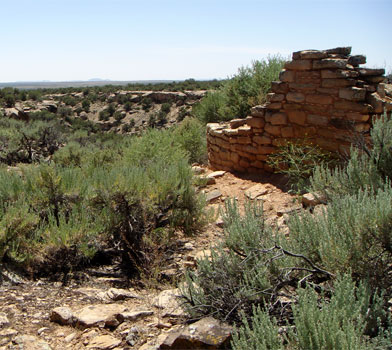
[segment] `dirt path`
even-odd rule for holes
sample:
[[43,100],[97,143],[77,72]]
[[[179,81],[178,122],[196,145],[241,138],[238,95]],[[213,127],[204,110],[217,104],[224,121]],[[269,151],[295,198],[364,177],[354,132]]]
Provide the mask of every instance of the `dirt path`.
[[[130,281],[107,269],[99,273],[92,271],[80,274],[80,280],[73,280],[64,287],[61,282],[37,281],[24,281],[19,284],[4,283],[0,288],[0,350],[19,349],[144,349],[153,349],[152,345],[154,341],[164,336],[168,330],[173,329],[183,322],[183,310],[172,298],[178,292],[173,285],[162,285],[155,289],[132,289]],[[217,213],[224,205],[224,200],[228,198],[236,198],[241,208],[247,199],[262,200],[264,204],[264,211],[268,221],[284,228],[284,214],[300,207],[293,196],[287,193],[282,177],[270,175],[239,177],[227,172],[215,177],[204,190],[207,196],[212,193],[218,196],[207,205]],[[178,275],[180,271],[194,267],[198,258],[223,236],[223,230],[217,214],[213,222],[208,225],[205,231],[196,237],[181,239],[181,248],[176,252],[171,265],[163,268],[163,273],[170,277]],[[96,305],[99,310],[106,310],[107,305],[119,307],[121,312],[115,315],[120,324],[114,326],[104,320],[93,326],[82,325],[80,320],[72,325],[63,325],[51,321],[52,310],[58,307],[68,308],[75,315],[86,307]],[[205,176],[213,172],[209,169],[205,169]],[[108,319],[114,316],[106,311]]]

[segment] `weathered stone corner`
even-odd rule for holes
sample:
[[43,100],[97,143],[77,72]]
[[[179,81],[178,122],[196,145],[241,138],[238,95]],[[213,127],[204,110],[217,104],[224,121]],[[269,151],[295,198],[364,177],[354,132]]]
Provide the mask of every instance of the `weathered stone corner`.
[[339,47],[327,50],[306,50],[294,52],[291,61],[286,63],[279,76],[279,81],[273,82],[265,104],[253,107],[250,116],[244,119],[234,119],[227,123],[211,123],[207,125],[207,138],[209,165],[214,169],[242,172],[258,172],[264,170],[270,170],[266,162],[268,155],[276,151],[278,146],[290,139],[300,139],[305,137],[326,150],[341,153],[347,153],[356,133],[368,133],[372,126],[373,117],[392,110],[392,86],[385,83],[385,70],[359,67],[366,62],[366,57],[362,55],[351,56],[351,47]]

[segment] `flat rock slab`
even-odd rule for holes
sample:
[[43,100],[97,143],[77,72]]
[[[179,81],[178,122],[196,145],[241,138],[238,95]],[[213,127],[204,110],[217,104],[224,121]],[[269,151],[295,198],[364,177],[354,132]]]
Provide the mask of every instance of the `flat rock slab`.
[[121,316],[126,320],[134,321],[141,318],[153,315],[153,311],[151,310],[132,310],[134,311],[125,312],[121,313]]
[[175,317],[179,317],[184,315],[184,311],[181,306],[179,297],[182,296],[178,288],[177,289],[163,290],[158,296],[153,299],[153,306],[163,309],[163,313],[162,317],[168,316]]
[[37,337],[29,335],[19,335],[21,336],[17,336],[14,340],[13,343],[14,343],[19,347],[14,347],[15,350],[17,349],[28,350],[51,350],[51,348],[48,343]]
[[231,339],[232,327],[211,317],[207,317],[196,322],[181,329],[170,332],[164,341],[160,346],[159,349],[225,349],[229,348],[229,344]]
[[116,327],[123,322],[123,317],[120,315],[127,310],[124,306],[116,304],[99,304],[85,307],[79,312],[74,315],[75,319],[75,326],[83,328],[88,328],[96,326],[112,327]]
[[98,336],[94,338],[93,339],[87,346],[88,349],[92,349],[109,350],[114,348],[120,345],[122,341],[113,337],[114,336],[108,335],[101,335],[103,336]]
[[207,193],[206,195],[206,199],[207,203],[209,203],[221,197],[222,195],[221,191],[217,190],[213,190],[213,191]]
[[271,192],[271,187],[268,185],[262,184],[258,184],[251,187],[247,190],[245,192],[245,196],[252,200],[253,200],[263,195],[267,194]]
[[215,178],[213,179],[221,177],[227,172],[225,171],[216,171],[214,172],[213,172],[207,175],[206,177],[209,178]]

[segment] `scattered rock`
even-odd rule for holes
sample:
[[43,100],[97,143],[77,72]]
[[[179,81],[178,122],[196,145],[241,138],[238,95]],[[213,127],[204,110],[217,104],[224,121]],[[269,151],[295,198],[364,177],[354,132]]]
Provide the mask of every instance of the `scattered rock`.
[[205,169],[202,167],[195,165],[196,166],[192,166],[192,170],[194,174],[199,175],[205,173]]
[[262,184],[258,184],[253,186],[252,187],[245,191],[245,196],[252,200],[256,199],[256,198],[266,194],[270,192],[270,187],[267,185]]
[[79,312],[74,315],[75,319],[75,326],[83,328],[89,328],[97,326],[104,327],[116,327],[123,322],[123,317],[120,315],[127,310],[124,306],[116,304],[99,304],[85,307]]
[[125,312],[121,313],[121,317],[122,316],[124,320],[134,321],[140,318],[146,317],[154,314],[152,310],[135,310],[133,311]]
[[0,328],[7,327],[10,323],[8,319],[6,314],[4,312],[0,312]]
[[216,182],[215,178],[211,177],[203,176],[200,177],[201,179],[206,181],[206,185],[212,185],[216,183]]
[[176,289],[164,290],[155,298],[153,300],[153,306],[164,310],[162,317],[168,316],[177,317],[184,315],[184,311],[181,306],[179,299],[182,296],[178,288]]
[[221,197],[222,195],[221,191],[217,190],[213,190],[213,191],[207,193],[206,196],[206,200],[208,203],[212,202],[217,199]]
[[61,325],[70,325],[72,324],[74,319],[72,311],[67,307],[58,307],[54,309],[53,309],[50,316],[50,321],[57,323]]
[[136,294],[128,290],[123,289],[111,288],[106,292],[107,297],[110,299],[115,301],[122,300],[129,298],[138,298],[140,297]]
[[77,334],[75,333],[71,333],[65,337],[64,340],[65,343],[69,343],[73,341],[75,338]]
[[289,214],[300,211],[302,209],[302,205],[298,205],[291,207],[277,210],[277,216],[280,217],[284,216],[285,214]]
[[134,346],[136,343],[139,337],[139,330],[138,328],[134,326],[129,331],[126,337],[126,341],[130,346]]
[[121,340],[117,339],[110,335],[102,335],[94,338],[87,346],[88,349],[92,349],[109,350],[114,348],[120,345],[121,344]]
[[226,174],[226,171],[215,171],[211,173],[206,176],[208,178],[213,178],[215,179],[221,177],[225,174]]
[[43,340],[38,338],[39,337],[28,335],[20,335],[15,338],[13,342],[14,343],[19,346],[17,347],[19,348],[12,348],[10,349],[31,350],[51,350],[51,348],[48,343]]
[[221,228],[225,227],[224,226],[224,222],[222,218],[223,217],[219,217],[215,222],[215,225]]
[[229,344],[231,339],[232,327],[217,320],[211,317],[208,317],[200,320],[179,330],[170,332],[164,341],[160,346],[159,349],[222,349],[229,348]]
[[302,204],[306,207],[313,207],[324,202],[325,202],[325,198],[324,198],[320,195],[316,193],[315,194],[309,193],[307,193],[302,196]]
[[40,335],[46,331],[50,330],[49,329],[48,327],[43,327],[39,329],[38,328],[37,334]]

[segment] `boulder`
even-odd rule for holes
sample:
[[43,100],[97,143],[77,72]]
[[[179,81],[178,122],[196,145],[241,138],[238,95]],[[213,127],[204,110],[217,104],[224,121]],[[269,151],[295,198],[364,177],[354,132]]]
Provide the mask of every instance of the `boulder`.
[[4,116],[8,118],[25,121],[29,121],[29,117],[28,114],[21,109],[17,108],[8,108],[4,109]]
[[74,315],[75,319],[74,322],[77,327],[84,328],[88,328],[97,326],[112,327],[116,327],[123,322],[123,318],[121,314],[127,310],[124,306],[116,304],[98,304],[85,307]]
[[197,322],[177,330],[170,332],[158,349],[226,349],[230,348],[230,343],[232,331],[232,327],[211,317],[207,317],[198,321]]
[[61,325],[70,325],[72,324],[74,319],[72,311],[67,307],[58,307],[54,309],[53,309],[50,316],[50,321],[57,323]]

